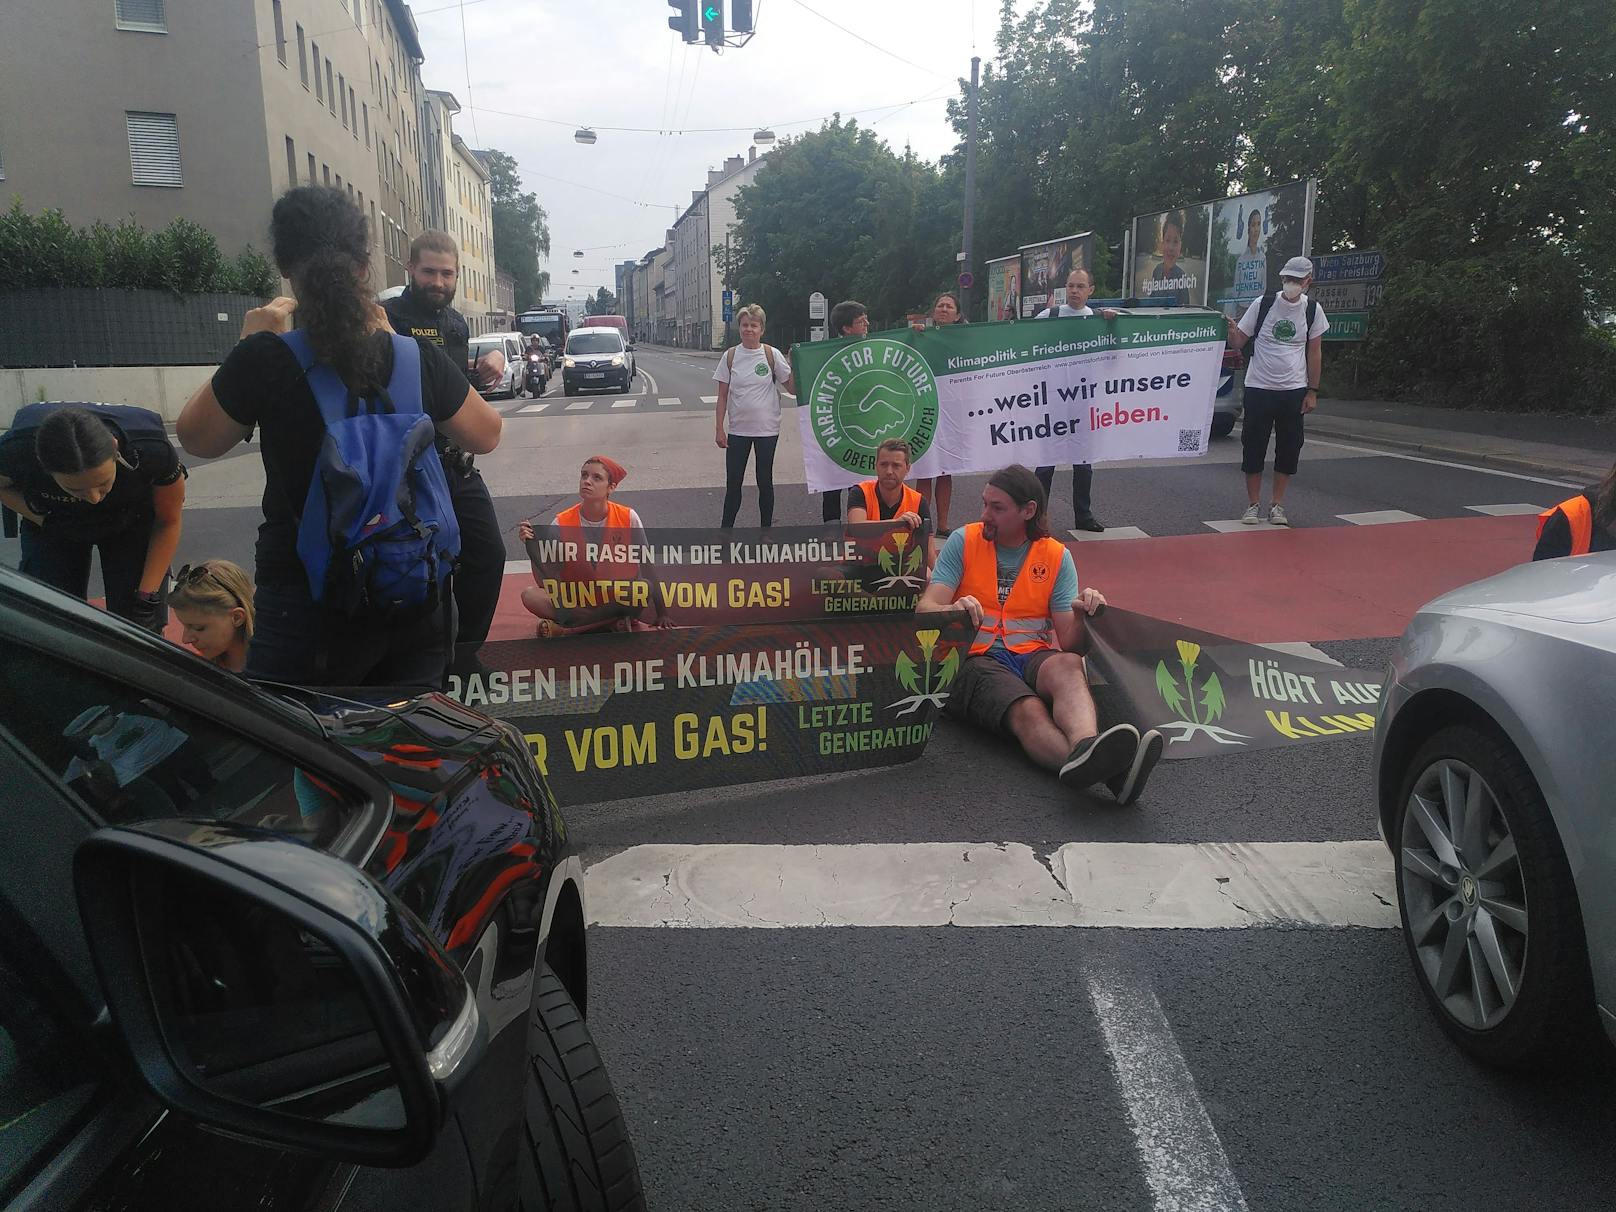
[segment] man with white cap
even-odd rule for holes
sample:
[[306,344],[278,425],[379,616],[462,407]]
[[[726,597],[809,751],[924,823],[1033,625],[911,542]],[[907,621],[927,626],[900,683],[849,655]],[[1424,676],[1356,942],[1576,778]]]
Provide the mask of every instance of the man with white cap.
[[1282,290],[1253,301],[1239,321],[1227,320],[1230,342],[1238,349],[1253,344],[1245,380],[1242,469],[1246,479],[1248,504],[1241,521],[1250,526],[1261,522],[1261,485],[1271,434],[1274,438],[1274,470],[1269,523],[1279,526],[1290,525],[1282,503],[1291,477],[1297,472],[1303,437],[1303,417],[1315,409],[1322,362],[1322,337],[1329,327],[1323,309],[1305,294],[1314,269],[1309,258],[1298,256],[1287,261],[1280,272]]

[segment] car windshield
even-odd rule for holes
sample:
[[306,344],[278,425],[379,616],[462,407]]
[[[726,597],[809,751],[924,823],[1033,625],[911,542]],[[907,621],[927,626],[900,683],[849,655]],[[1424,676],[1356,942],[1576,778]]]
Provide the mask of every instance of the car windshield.
[[504,342],[500,339],[474,339],[469,344],[469,351],[472,358],[476,358],[488,352],[497,350],[504,353]]
[[572,335],[568,341],[567,351],[572,354],[589,354],[618,353],[622,351],[623,345],[621,337],[614,333],[597,332],[599,333],[580,333]]

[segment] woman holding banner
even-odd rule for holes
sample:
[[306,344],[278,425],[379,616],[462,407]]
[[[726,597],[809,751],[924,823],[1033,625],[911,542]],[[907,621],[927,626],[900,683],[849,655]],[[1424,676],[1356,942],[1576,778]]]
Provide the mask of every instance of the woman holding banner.
[[[945,537],[950,533],[947,520],[952,493],[952,475],[944,475],[916,480],[916,486],[931,508],[935,522],[937,535]],[[951,292],[944,292],[937,297],[933,304],[929,326],[934,327],[969,323],[962,315],[958,297]],[[915,331],[923,331],[925,326],[914,324]]]
[[[587,458],[580,470],[579,502],[558,514],[552,526],[552,536],[573,546],[569,558],[551,563],[530,556],[535,584],[521,591],[521,604],[538,619],[537,634],[545,638],[613,629],[629,631],[649,629],[638,617],[647,605],[655,606],[655,627],[670,628],[675,624],[668,618],[650,565],[637,558],[588,559],[589,549],[617,548],[611,555],[649,551],[649,543],[638,511],[610,499],[614,490],[626,477],[627,469],[606,455]],[[530,520],[522,521],[518,533],[525,544],[537,538]],[[541,563],[550,565],[554,573],[546,578]]]

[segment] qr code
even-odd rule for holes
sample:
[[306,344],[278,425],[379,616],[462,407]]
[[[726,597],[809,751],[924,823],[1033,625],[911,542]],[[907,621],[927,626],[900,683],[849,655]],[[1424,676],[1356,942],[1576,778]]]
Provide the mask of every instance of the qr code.
[[1178,445],[1179,452],[1197,452],[1201,450],[1201,431],[1197,429],[1182,429],[1179,434]]

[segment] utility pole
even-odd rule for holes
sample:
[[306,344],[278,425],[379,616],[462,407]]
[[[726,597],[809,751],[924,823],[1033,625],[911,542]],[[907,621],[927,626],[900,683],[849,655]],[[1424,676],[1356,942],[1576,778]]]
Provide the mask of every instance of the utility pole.
[[974,250],[973,246],[974,206],[976,171],[976,144],[978,117],[978,93],[980,57],[973,56],[971,63],[971,89],[968,104],[968,126],[965,173],[965,192],[963,208],[963,224],[960,308],[962,318],[969,317],[971,287],[965,283],[973,281]]

